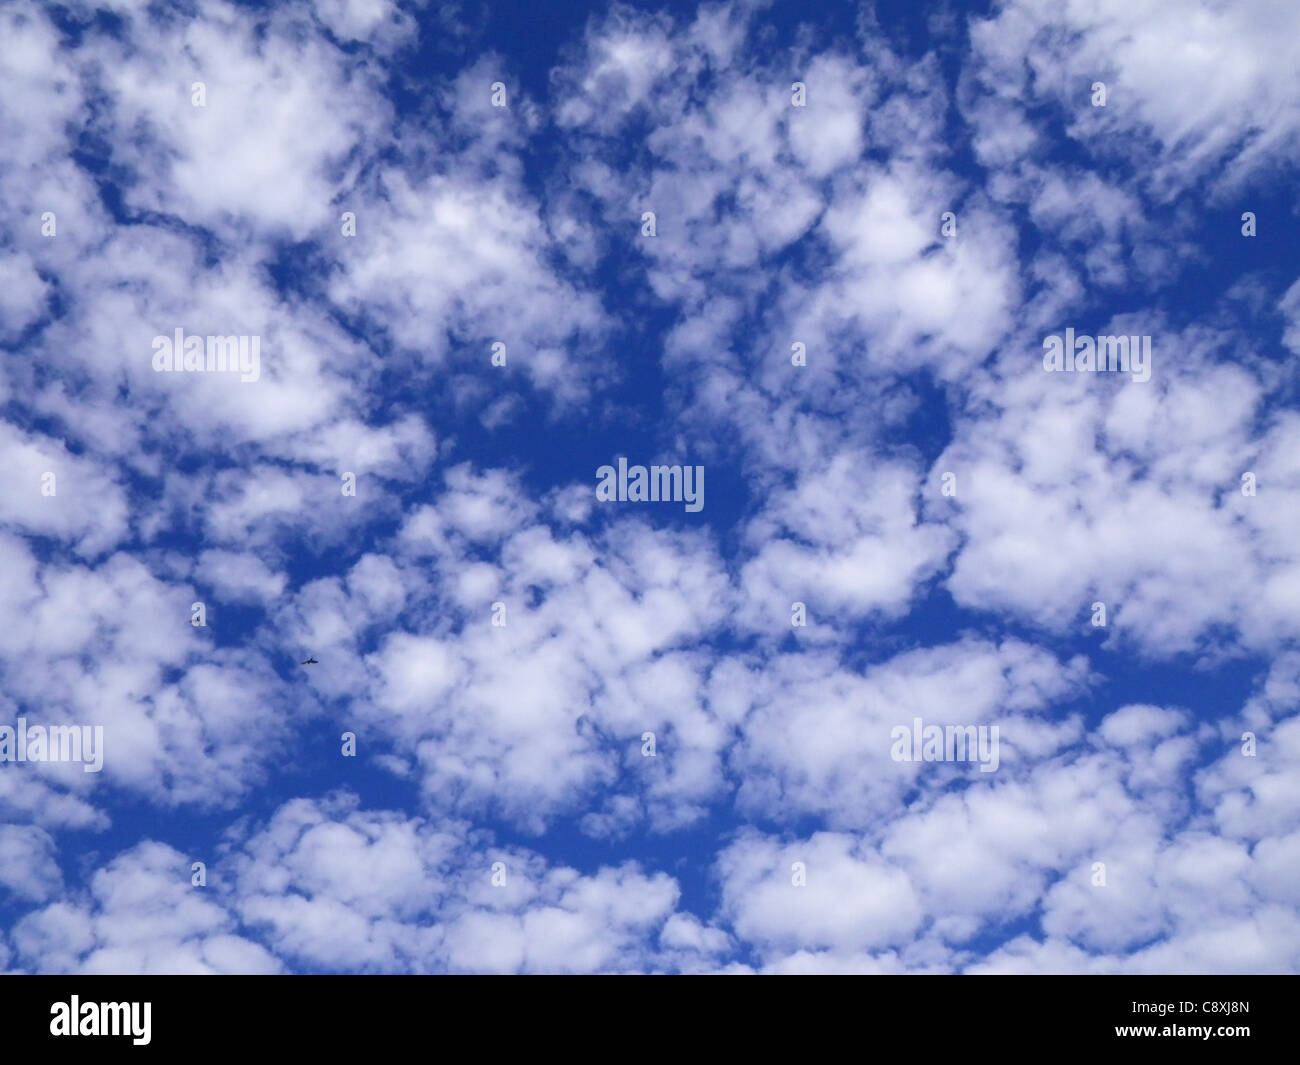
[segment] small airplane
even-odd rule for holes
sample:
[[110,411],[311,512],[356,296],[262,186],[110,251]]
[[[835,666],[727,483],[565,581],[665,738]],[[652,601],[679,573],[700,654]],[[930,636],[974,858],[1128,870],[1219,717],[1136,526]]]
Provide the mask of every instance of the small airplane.
[[313,657],[308,657],[310,658],[300,663],[302,665],[306,665],[319,664],[317,660]]

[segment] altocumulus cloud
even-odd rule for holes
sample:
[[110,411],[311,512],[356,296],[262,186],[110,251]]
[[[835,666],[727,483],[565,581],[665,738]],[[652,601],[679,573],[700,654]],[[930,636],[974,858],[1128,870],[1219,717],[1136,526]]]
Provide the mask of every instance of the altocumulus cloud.
[[[1300,969],[1300,537],[1300,417],[1291,362],[1300,347],[1300,263],[1293,238],[1300,94],[1291,57],[1297,13],[1263,0],[1181,14],[1143,3],[1008,2],[907,29],[871,6],[805,12],[732,0],[674,9],[599,3],[558,14],[549,35],[512,37],[419,2],[340,0],[254,4],[12,1],[0,9],[0,470],[0,723],[103,728],[103,772],[52,759],[0,771],[0,969],[15,972],[1294,972]],[[1066,334],[1151,337],[1151,378],[1042,372],[1043,339]],[[624,461],[707,471],[703,507],[599,501],[598,471]],[[151,343],[176,335],[258,339],[258,375],[154,372]],[[891,758],[891,733],[919,721],[970,734],[996,729],[996,770],[963,759]]]

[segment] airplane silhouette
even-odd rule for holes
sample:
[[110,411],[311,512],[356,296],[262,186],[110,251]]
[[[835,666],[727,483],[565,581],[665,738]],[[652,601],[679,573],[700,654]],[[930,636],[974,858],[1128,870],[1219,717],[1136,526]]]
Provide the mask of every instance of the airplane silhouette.
[[313,657],[308,657],[310,658],[299,664],[305,665],[319,664],[317,660]]

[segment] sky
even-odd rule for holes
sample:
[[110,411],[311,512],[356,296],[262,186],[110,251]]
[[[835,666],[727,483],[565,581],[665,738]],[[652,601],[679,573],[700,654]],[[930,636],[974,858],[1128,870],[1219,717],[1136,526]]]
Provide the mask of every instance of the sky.
[[[562,4],[340,0],[2,3],[0,16],[0,973],[1294,973],[1300,970],[1300,203],[1300,8],[1287,0],[997,0],[993,2]],[[651,469],[666,499],[638,498],[636,467]],[[18,745],[56,729],[65,758]]]

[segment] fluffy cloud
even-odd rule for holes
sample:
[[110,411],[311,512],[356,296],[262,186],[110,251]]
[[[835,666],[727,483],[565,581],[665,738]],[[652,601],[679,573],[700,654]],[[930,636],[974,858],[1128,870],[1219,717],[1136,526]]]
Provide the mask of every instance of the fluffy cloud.
[[[1171,12],[1155,2],[1008,2],[911,45],[866,16],[842,33],[779,27],[764,4],[714,3],[676,17],[615,5],[569,33],[543,75],[454,9],[376,0],[296,1],[267,10],[215,0],[169,9],[126,0],[52,10],[19,0],[0,11],[0,201],[0,525],[0,719],[103,726],[104,770],[26,762],[0,771],[0,967],[41,972],[1289,972],[1300,968],[1300,733],[1298,677],[1300,432],[1287,353],[1297,351],[1298,282],[1272,244],[1238,235],[1236,199],[1284,201],[1300,117],[1285,14],[1263,1]],[[592,472],[615,456],[705,465],[710,492],[702,513],[594,501]],[[1043,373],[1041,339],[1065,329],[1153,336],[1153,378]],[[998,767],[893,759],[892,730],[925,723],[998,730]],[[154,371],[155,336],[257,337],[259,375]],[[141,830],[136,805],[166,814]]]

